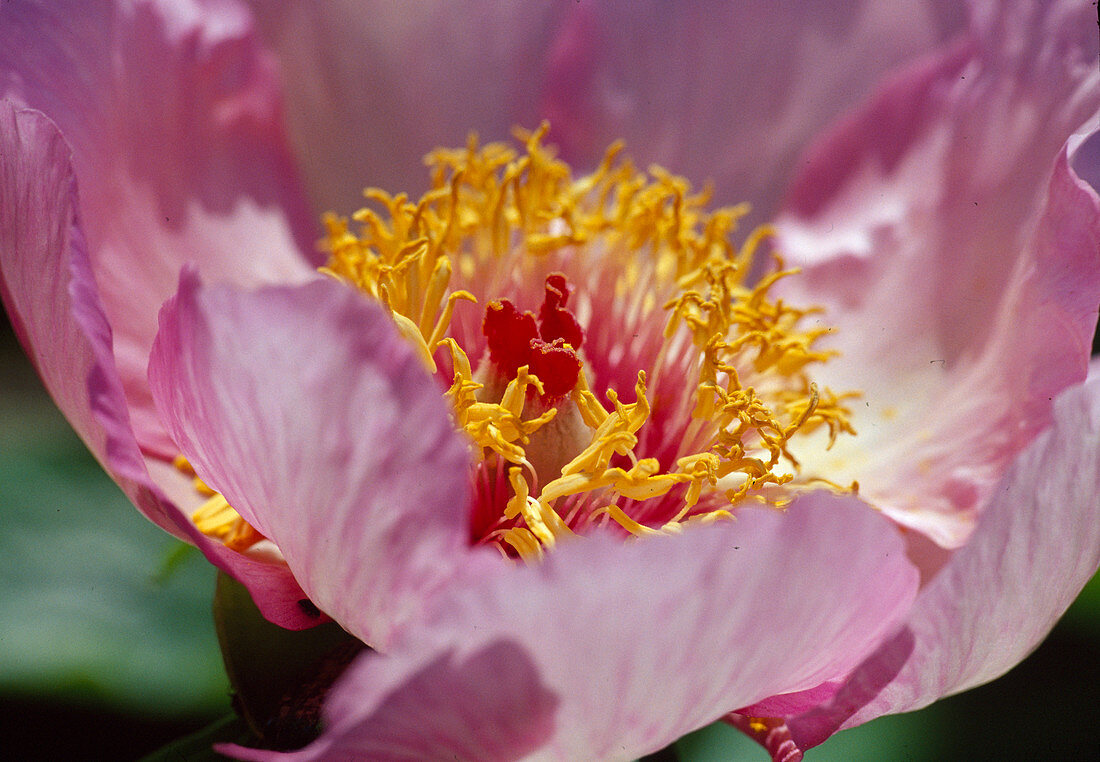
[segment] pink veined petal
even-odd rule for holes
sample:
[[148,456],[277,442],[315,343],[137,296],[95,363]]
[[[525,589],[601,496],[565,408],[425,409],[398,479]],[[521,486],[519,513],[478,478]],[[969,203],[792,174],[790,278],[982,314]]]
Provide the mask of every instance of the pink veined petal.
[[245,8],[228,0],[161,1],[52,0],[0,4],[0,98],[44,112],[59,128],[73,149],[73,161],[80,184],[82,218],[91,265],[114,336],[114,352],[138,438],[145,450],[169,459],[177,454],[155,417],[144,374],[160,304],[173,293],[180,266],[194,262],[209,280],[244,283],[305,278],[311,268],[299,252],[312,250],[313,226],[297,187],[294,167],[280,127],[280,104],[271,60],[259,49]]
[[297,287],[269,287],[248,293],[229,287],[201,287],[193,273],[184,272],[178,295],[163,309],[150,363],[150,382],[161,417],[202,480],[221,493],[245,519],[279,547],[296,579],[317,606],[371,646],[383,648],[398,628],[417,614],[422,601],[451,576],[458,561],[477,554],[466,548],[469,446],[455,430],[440,389],[419,363],[382,308],[345,285],[325,278]]
[[77,183],[71,161],[71,149],[50,120],[38,111],[16,108],[0,100],[0,227],[0,294],[17,334],[54,400],[93,453],[137,507],[162,528],[199,546],[212,561],[247,582],[268,618],[290,627],[306,627],[316,622],[296,605],[305,596],[284,566],[264,564],[229,551],[201,536],[151,479],[131,426],[127,405],[111,349],[112,335],[91,272],[85,237],[79,219]]
[[632,1],[577,4],[554,48],[546,84],[543,113],[552,120],[554,139],[577,166],[593,165],[609,142],[623,137],[641,167],[655,161],[700,184],[713,179],[719,203],[752,202],[756,211],[752,221],[770,218],[804,145],[827,123],[867,92],[883,73],[914,56],[932,49],[964,24],[961,6],[926,1],[841,3],[769,2],[717,2],[673,3]]
[[800,713],[812,709],[833,699],[843,684],[839,681],[828,681],[806,690],[772,696],[749,707],[744,707],[738,710],[738,714],[748,717],[781,717]]
[[977,514],[1006,465],[1049,422],[1051,402],[1064,388],[1083,380],[1100,296],[1100,221],[1095,193],[1072,174],[1062,145],[1100,105],[1097,39],[1082,22],[1088,10],[1081,4],[1027,3],[1009,8],[995,30],[980,29],[949,52],[919,64],[886,86],[865,108],[844,120],[811,154],[778,225],[780,250],[805,270],[788,294],[827,307],[821,319],[838,330],[828,340],[843,356],[823,369],[818,379],[837,388],[863,390],[852,421],[859,432],[819,459],[806,452],[808,466],[838,481],[859,480],[861,492],[895,518],[950,548],[965,542]]
[[[3,299],[14,329],[46,387],[77,432],[100,461],[107,465],[111,455],[132,448],[133,436],[111,354],[111,332],[98,299],[88,262],[86,241],[77,217],[78,196],[69,147],[51,121],[38,111],[16,108],[0,100],[0,203],[0,270]],[[155,501],[146,502],[150,518],[172,532],[173,522]],[[137,472],[140,459],[125,465]]]
[[[494,698],[497,690],[523,697],[528,704],[546,691],[557,698],[551,733],[529,759],[636,759],[731,711],[774,694],[810,688],[826,680],[845,676],[907,613],[916,589],[918,572],[905,558],[904,541],[888,521],[856,500],[817,494],[800,498],[784,515],[767,509],[745,509],[736,521],[689,529],[681,535],[626,543],[602,536],[560,545],[535,567],[507,567],[446,591],[432,606],[435,617],[389,655],[357,660],[337,685],[327,705],[327,734],[291,759],[479,759],[483,750],[509,759],[526,752],[529,735],[516,738],[511,758],[479,734],[477,723],[462,729],[456,719],[474,715],[493,726],[506,722],[513,713]],[[453,690],[453,701],[443,705],[408,701],[402,714],[380,722],[375,708],[438,675]],[[516,647],[522,656],[515,670],[499,670],[488,686],[475,669],[456,682],[455,666],[476,659],[489,650]]]
[[[836,730],[855,726],[881,715],[918,709],[945,695],[965,690],[996,678],[1018,663],[1043,639],[1100,565],[1100,522],[1096,522],[1096,507],[1100,502],[1100,383],[1093,381],[1065,392],[1055,403],[1055,423],[1019,458],[999,485],[970,542],[956,552],[938,576],[921,591],[904,630],[851,675],[847,702],[837,702],[787,720],[793,736],[803,749],[818,744]],[[875,674],[897,658],[898,651],[909,653],[899,674],[882,690],[860,691],[860,683],[876,684]]]
[[459,5],[445,0],[424,0],[414,3],[344,0],[319,3],[285,3],[278,0],[250,0],[261,28],[280,60],[288,103],[288,122],[316,211],[348,213],[362,205],[361,190],[368,185],[415,194],[426,190],[421,158],[434,147],[463,145],[470,130],[477,130],[485,141],[507,139],[513,126],[535,127],[541,117],[537,107],[551,39],[569,5],[565,3],[502,3],[491,0],[469,0]]
[[505,139],[514,124],[532,128],[541,118],[551,119],[551,138],[575,167],[593,168],[610,142],[622,137],[643,166],[656,160],[699,183],[714,178],[721,202],[754,201],[763,216],[771,212],[801,147],[821,126],[860,96],[884,71],[942,41],[965,21],[959,4],[937,0],[817,4],[799,2],[674,4],[655,2],[550,3],[424,2],[413,5],[376,2],[281,3],[271,0],[251,0],[260,24],[280,59],[288,89],[290,123],[316,207],[344,212],[357,207],[361,187],[368,183],[394,190],[423,191],[419,157],[438,145],[458,145],[472,128],[488,139]]

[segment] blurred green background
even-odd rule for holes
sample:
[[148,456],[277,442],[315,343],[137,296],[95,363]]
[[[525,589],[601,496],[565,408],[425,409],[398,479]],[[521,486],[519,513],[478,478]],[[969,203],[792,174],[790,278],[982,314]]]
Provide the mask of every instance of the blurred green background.
[[[0,328],[0,719],[0,755],[17,760],[137,760],[173,739],[214,722],[231,711],[210,611],[215,571],[197,552],[173,540],[141,517],[97,465],[48,398],[5,322]],[[1100,577],[1093,581],[1039,650],[1003,679],[909,715],[888,717],[838,735],[806,756],[812,762],[835,760],[1020,760],[1100,758]],[[767,759],[759,747],[725,726],[714,726],[688,737],[653,758],[691,760]]]

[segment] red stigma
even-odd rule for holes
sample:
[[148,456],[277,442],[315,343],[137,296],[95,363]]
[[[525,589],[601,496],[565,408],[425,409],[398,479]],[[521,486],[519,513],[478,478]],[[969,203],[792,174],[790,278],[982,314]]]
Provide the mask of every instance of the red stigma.
[[528,370],[542,381],[544,389],[543,399],[557,399],[569,393],[575,385],[583,364],[574,350],[568,346],[564,340],[559,338],[550,343],[540,340],[531,340],[531,352]]
[[584,332],[572,312],[566,308],[571,289],[564,275],[560,273],[554,273],[546,278],[544,301],[539,310],[540,337],[548,343],[561,338],[575,350],[580,350],[584,340]]
[[563,273],[553,273],[546,278],[544,301],[539,310],[538,320],[530,311],[520,312],[510,300],[504,299],[491,302],[486,309],[482,330],[487,339],[490,359],[507,379],[513,379],[520,367],[526,364],[544,385],[544,400],[560,398],[573,389],[583,365],[577,353],[584,340],[584,332],[576,318],[566,306],[572,290]]
[[489,303],[481,329],[487,338],[491,361],[498,366],[506,377],[514,378],[520,366],[528,364],[529,360],[531,341],[539,339],[539,332],[534,315],[529,312],[520,313],[510,300],[504,299]]

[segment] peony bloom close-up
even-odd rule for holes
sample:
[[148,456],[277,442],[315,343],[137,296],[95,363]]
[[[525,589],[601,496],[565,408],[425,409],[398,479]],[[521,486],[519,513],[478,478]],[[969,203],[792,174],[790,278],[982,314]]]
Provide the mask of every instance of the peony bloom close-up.
[[97,459],[141,512],[243,585],[267,621],[294,631],[332,620],[366,646],[327,690],[317,735],[302,748],[218,747],[234,759],[633,760],[721,719],[756,739],[775,760],[793,760],[839,731],[985,683],[1010,670],[1040,643],[1100,565],[1100,382],[1088,380],[1100,293],[1100,179],[1100,74],[1094,4],[1081,0],[1021,1],[388,3],[204,0],[16,1],[0,4],[0,291],[13,328],[51,395]]

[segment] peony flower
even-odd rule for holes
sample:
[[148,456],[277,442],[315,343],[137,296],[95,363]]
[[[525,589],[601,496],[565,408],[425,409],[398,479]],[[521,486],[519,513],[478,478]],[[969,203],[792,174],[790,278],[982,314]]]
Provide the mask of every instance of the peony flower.
[[[132,1],[0,5],[0,283],[14,327],[60,408],[139,510],[245,584],[267,618],[288,628],[310,627],[326,614],[377,651],[354,661],[327,699],[324,734],[293,758],[632,759],[722,717],[758,739],[776,759],[795,759],[839,729],[919,706],[1001,675],[1039,643],[1100,563],[1100,389],[1086,375],[1100,292],[1100,202],[1073,167],[1100,109],[1096,40],[1083,2],[973,4],[961,15],[924,3],[816,10],[781,3],[709,8],[605,3],[409,9],[376,5]],[[418,158],[438,146],[462,146],[470,129],[491,141],[541,118],[513,149],[495,141],[433,151],[427,173]],[[321,252],[313,218],[328,209]],[[351,216],[366,183],[373,206]],[[233,747],[242,760],[282,755]]]

